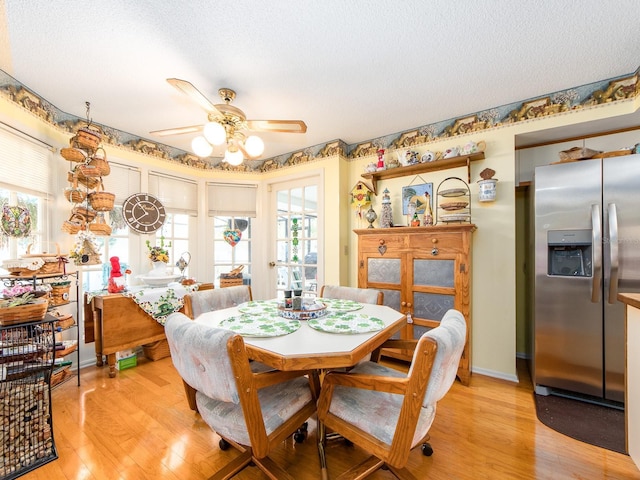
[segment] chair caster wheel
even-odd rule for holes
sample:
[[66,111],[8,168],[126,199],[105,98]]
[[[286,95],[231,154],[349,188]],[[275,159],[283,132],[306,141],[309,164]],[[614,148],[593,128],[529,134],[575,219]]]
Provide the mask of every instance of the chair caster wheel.
[[424,456],[432,456],[433,452],[433,449],[429,443],[423,443],[421,449]]
[[226,440],[222,439],[220,439],[219,444],[219,448],[223,451],[225,451],[229,449],[230,445]]
[[298,443],[303,443],[307,436],[308,424],[308,422],[305,422],[301,427],[297,429],[293,436],[295,442]]

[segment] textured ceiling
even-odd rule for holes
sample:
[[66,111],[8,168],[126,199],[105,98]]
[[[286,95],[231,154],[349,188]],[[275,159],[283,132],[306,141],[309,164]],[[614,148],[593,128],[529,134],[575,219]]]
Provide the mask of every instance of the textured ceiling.
[[[152,130],[205,123],[206,113],[164,81],[171,76],[189,80],[214,103],[220,103],[216,90],[224,86],[237,90],[235,104],[252,119],[303,119],[309,127],[306,134],[261,133],[266,145],[264,159],[340,138],[351,144],[542,95],[632,73],[640,66],[640,3],[636,0],[538,0],[529,2],[508,0],[366,0],[280,0],[276,1],[156,0],[0,0],[0,68],[65,113],[85,117],[85,101],[90,101],[93,121],[148,139]],[[162,143],[189,151],[193,134],[162,138]]]

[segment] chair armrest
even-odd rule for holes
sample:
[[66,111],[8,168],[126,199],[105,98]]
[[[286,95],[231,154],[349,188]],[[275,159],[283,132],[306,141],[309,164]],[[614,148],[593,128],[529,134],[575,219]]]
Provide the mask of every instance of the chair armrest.
[[404,394],[408,384],[408,378],[393,377],[389,377],[374,375],[354,373],[346,373],[330,372],[325,377],[322,384],[322,389],[333,387],[337,385],[349,387],[390,393],[399,394]]
[[380,358],[382,349],[392,349],[405,350],[412,353],[415,349],[417,345],[418,339],[389,339],[376,349],[372,353],[371,358],[373,362],[378,362]]

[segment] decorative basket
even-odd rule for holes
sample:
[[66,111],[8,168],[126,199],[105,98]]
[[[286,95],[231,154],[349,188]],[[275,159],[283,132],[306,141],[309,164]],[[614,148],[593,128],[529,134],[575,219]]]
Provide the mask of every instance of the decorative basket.
[[107,192],[102,191],[103,187],[104,189],[102,182],[100,182],[100,190],[89,194],[88,197],[91,207],[96,211],[104,212],[113,210],[114,206],[115,198],[115,194]]
[[70,147],[62,148],[60,151],[61,156],[65,159],[72,162],[82,163],[86,162],[88,157],[87,153],[83,150],[78,148]]
[[79,129],[76,134],[72,139],[72,145],[80,147],[80,148],[89,149],[93,151],[97,148],[101,140],[101,133],[93,128],[84,127]]
[[74,203],[79,203],[83,202],[86,198],[87,194],[86,190],[78,188],[78,181],[77,177],[73,176],[72,186],[66,188],[64,192],[65,196],[69,202]]
[[61,383],[70,377],[74,375],[70,368],[70,365],[67,365],[52,373],[50,382],[51,388]]
[[0,308],[0,325],[4,326],[33,321],[38,321],[44,319],[48,306],[48,300],[40,298],[34,301],[33,303],[14,307]]
[[70,314],[65,314],[67,315],[63,315],[59,316],[54,325],[56,329],[65,330],[75,325],[75,321],[73,316]]
[[78,233],[82,228],[82,226],[80,223],[73,221],[68,220],[63,222],[61,229],[63,232],[68,233],[74,235]]
[[49,258],[45,259],[45,262],[38,272],[38,273],[43,274],[49,274],[64,273],[65,269],[64,265],[69,261],[65,256],[61,256],[57,258]]
[[568,150],[558,152],[560,160],[564,162],[573,161],[592,158],[593,156],[603,152],[583,147],[575,147]]
[[233,286],[243,285],[243,280],[241,276],[240,278],[236,278],[230,279],[220,278],[220,287],[223,288]]
[[108,162],[106,157],[106,153],[102,147],[99,147],[95,154],[91,157],[87,164],[88,165],[95,168],[100,172],[100,176],[108,176],[110,173],[110,166]]
[[95,189],[99,185],[100,181],[99,177],[88,177],[80,174],[80,172],[68,172],[68,182],[73,183],[75,178],[77,183],[81,184],[90,189]]
[[51,299],[50,301],[53,306],[57,306],[64,305],[69,303],[70,282],[66,281],[52,284]]
[[81,224],[90,222],[94,220],[97,214],[96,211],[87,208],[83,206],[77,206],[72,209],[72,216],[70,220],[72,221],[76,220]]
[[143,345],[143,352],[146,358],[153,361],[159,360],[170,356],[170,351],[168,343],[166,339],[165,340],[161,340],[148,344]]
[[101,177],[101,169],[93,165],[87,164],[80,164],[75,169],[78,173],[78,178],[79,180],[83,178],[92,177]]
[[232,286],[243,285],[243,276],[242,271],[245,265],[242,265],[232,270],[228,273],[220,273],[220,287],[227,287]]
[[112,229],[109,225],[105,223],[104,219],[100,214],[94,223],[90,223],[88,226],[89,230],[97,235],[102,236],[108,236],[112,233]]
[[13,275],[25,276],[26,275],[31,276],[37,274],[44,264],[44,259],[37,257],[38,258],[20,259],[10,259],[2,262],[2,268],[3,268]]

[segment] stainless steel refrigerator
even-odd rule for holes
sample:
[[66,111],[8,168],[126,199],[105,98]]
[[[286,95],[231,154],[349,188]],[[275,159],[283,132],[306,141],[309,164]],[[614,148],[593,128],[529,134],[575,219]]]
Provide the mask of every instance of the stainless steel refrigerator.
[[534,181],[535,240],[535,280],[534,355],[533,374],[536,393],[573,392],[602,401],[624,402],[625,334],[624,307],[617,299],[617,292],[640,292],[640,155],[630,155],[536,167]]

